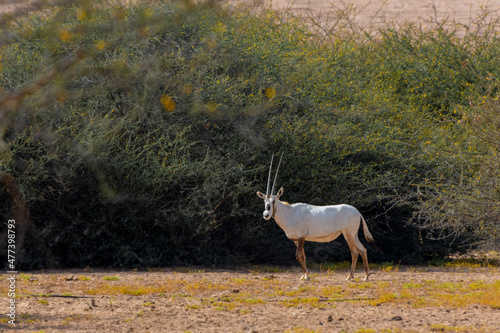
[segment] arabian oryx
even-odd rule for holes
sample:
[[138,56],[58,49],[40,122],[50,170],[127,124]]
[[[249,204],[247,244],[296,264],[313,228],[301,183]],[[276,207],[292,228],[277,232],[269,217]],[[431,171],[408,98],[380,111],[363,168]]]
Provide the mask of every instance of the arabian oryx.
[[352,257],[352,261],[350,273],[347,279],[348,280],[353,278],[354,273],[359,254],[361,254],[365,269],[365,282],[369,278],[369,267],[367,255],[367,251],[358,238],[358,234],[360,223],[362,221],[365,239],[370,242],[374,242],[373,238],[364,219],[358,210],[354,207],[346,204],[325,206],[315,206],[308,204],[301,203],[289,204],[279,199],[283,194],[283,187],[281,187],[277,194],[273,196],[277,177],[283,155],[282,153],[275,176],[271,192],[269,193],[271,174],[274,154],[270,164],[266,195],[258,191],[257,194],[260,198],[264,199],[265,207],[263,214],[264,220],[270,220],[272,216],[277,223],[284,231],[286,235],[290,240],[294,241],[297,247],[296,253],[296,257],[300,264],[304,273],[300,279],[308,279],[308,271],[306,267],[306,258],[304,250],[304,245],[305,241],[323,242],[329,242],[335,239],[342,233],[348,244]]

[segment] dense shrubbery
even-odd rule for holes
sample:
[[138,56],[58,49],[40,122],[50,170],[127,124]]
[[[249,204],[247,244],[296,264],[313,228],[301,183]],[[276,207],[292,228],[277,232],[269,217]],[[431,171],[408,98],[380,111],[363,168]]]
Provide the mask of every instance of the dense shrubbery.
[[[285,188],[285,200],[321,204],[348,203],[357,206],[366,217],[383,253],[370,252],[373,259],[413,262],[467,248],[480,242],[498,249],[499,149],[497,82],[499,66],[496,22],[463,32],[464,38],[456,38],[457,28],[437,24],[433,30],[412,23],[398,30],[381,29],[377,37],[368,38],[337,30],[325,44],[309,34],[303,22],[265,9],[227,8],[205,5],[187,6],[158,3],[128,7],[84,1],[36,11],[31,16],[3,21],[0,79],[3,90],[2,104],[3,130],[1,173],[13,175],[29,211],[22,267],[107,265],[120,266],[187,264],[219,265],[252,262],[293,263],[294,246],[275,224],[261,220],[262,204],[254,192],[265,187],[270,154],[286,151],[278,183]],[[349,255],[343,241],[332,244],[308,244],[309,252],[319,260],[342,260]],[[14,199],[5,186],[1,192],[1,216],[10,216]]]

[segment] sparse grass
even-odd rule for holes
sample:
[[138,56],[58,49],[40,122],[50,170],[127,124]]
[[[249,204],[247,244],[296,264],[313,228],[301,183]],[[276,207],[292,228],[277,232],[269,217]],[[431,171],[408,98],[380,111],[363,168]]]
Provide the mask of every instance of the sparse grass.
[[75,314],[73,315],[72,315],[65,317],[62,323],[63,326],[66,326],[72,323],[77,322],[82,320],[86,320],[94,318],[92,314]]
[[284,293],[285,296],[297,296],[297,295],[310,293],[310,292],[315,290],[316,288],[313,286],[305,286],[294,290],[286,291]]
[[443,306],[456,307],[465,307],[472,304],[484,305],[494,308],[500,308],[500,279],[492,283],[486,283],[479,281],[471,283],[467,282],[457,282],[453,283],[449,282],[425,281],[418,283],[411,282],[400,284],[377,284],[377,289],[376,291],[379,295],[377,299],[369,302],[374,305],[389,302],[394,303],[409,302],[415,307]]
[[243,278],[231,278],[230,281],[236,284],[246,284],[248,283],[247,279]]
[[410,289],[419,288],[423,287],[423,284],[410,282],[408,283],[404,283],[402,287],[405,289]]
[[85,293],[92,295],[112,295],[123,294],[136,296],[145,295],[156,293],[161,293],[166,291],[164,290],[170,290],[172,289],[164,286],[154,287],[150,287],[139,285],[109,285],[105,284],[107,285],[102,285],[95,288],[86,290]]
[[291,328],[293,329],[288,329],[283,332],[288,333],[312,333],[319,332],[308,328],[306,328],[302,326],[298,326],[296,327]]
[[[31,324],[35,323],[39,321],[39,319],[36,319],[33,315],[26,313],[22,313],[17,316],[16,321],[17,323],[21,323]],[[0,321],[1,323],[11,325],[7,323],[12,319],[6,318],[2,318]]]
[[378,299],[374,301],[371,302],[372,305],[376,305],[385,303],[389,302],[393,302],[402,297],[399,294],[387,292],[382,292]]
[[396,265],[392,262],[387,262],[379,265],[376,265],[384,272],[395,272],[399,271],[399,268],[400,264]]
[[294,298],[280,301],[281,304],[287,307],[293,307],[302,306],[306,305],[311,307],[316,308],[320,306],[319,299],[318,297],[296,297]]
[[[248,307],[274,302],[287,306],[303,305],[316,307],[343,301],[356,302],[365,302],[372,305],[387,303],[416,307],[437,307],[442,306],[458,308],[474,305],[487,306],[496,309],[500,309],[500,280],[492,281],[477,280],[473,281],[442,281],[430,279],[412,280],[401,282],[388,280],[361,282],[347,282],[341,279],[336,284],[324,286],[322,280],[333,278],[320,272],[318,280],[310,280],[295,286],[297,276],[288,273],[291,280],[278,276],[271,279],[256,278],[242,275],[215,282],[210,280],[203,273],[198,277],[190,277],[189,282],[176,274],[155,284],[139,283],[134,280],[122,281],[113,279],[110,283],[99,280],[91,284],[80,284],[81,292],[88,295],[130,295],[134,296],[153,295],[175,299],[189,299],[196,300],[205,299],[214,292],[222,292],[223,296],[208,303],[234,310],[233,305],[244,305]],[[53,286],[60,285],[61,281],[48,276],[42,283]],[[484,267],[494,275],[499,269]],[[50,297],[50,294],[38,293],[38,297]],[[39,304],[48,304],[49,300],[39,300]],[[144,307],[152,307],[151,303],[145,303]],[[444,267],[453,272],[455,267]],[[30,284],[26,279],[21,284]],[[65,295],[71,295],[74,293],[61,293]],[[476,268],[465,267],[472,271]],[[284,268],[278,268],[282,271],[288,271]],[[263,278],[268,273],[261,273]]]
[[282,272],[282,268],[278,266],[260,265],[253,265],[250,271],[251,272],[255,274],[266,273],[275,273]]
[[[255,224],[255,200],[240,201],[264,182],[269,152],[286,148],[289,158],[282,186],[302,190],[289,192],[291,202],[311,198],[322,204],[346,197],[364,212],[387,212],[389,229],[401,229],[401,220],[410,221],[401,237],[385,240],[390,253],[411,256],[417,247],[422,258],[434,253],[442,256],[462,238],[477,242],[473,237],[454,237],[455,243],[435,242],[425,236],[444,226],[466,225],[479,238],[498,242],[497,217],[498,189],[489,184],[484,169],[497,170],[497,146],[474,134],[474,125],[488,138],[496,137],[489,124],[480,124],[487,105],[496,113],[499,70],[497,21],[479,27],[448,22],[417,22],[402,24],[396,29],[381,26],[376,36],[356,34],[340,22],[330,36],[314,36],[303,22],[267,8],[249,10],[203,5],[186,9],[177,3],[153,2],[120,7],[120,16],[107,0],[101,3],[79,1],[66,8],[56,6],[20,17],[8,18],[1,35],[17,37],[3,40],[0,50],[0,85],[5,94],[14,94],[47,73],[56,73],[26,100],[22,94],[4,101],[16,101],[2,119],[1,132],[10,134],[0,141],[8,157],[2,165],[2,173],[15,174],[24,199],[39,210],[37,234],[46,244],[57,244],[50,253],[59,264],[152,265],[170,264],[167,258],[185,258],[186,262],[234,262],[234,258],[257,258],[256,250],[281,254],[282,242],[269,241],[270,225]],[[165,256],[155,255],[167,241],[185,245],[194,239],[205,245],[217,240],[241,251],[234,254],[216,246],[210,251],[174,245]],[[26,263],[43,263],[48,255],[27,246]],[[349,262],[319,265],[323,271],[348,270]],[[106,243],[113,258],[102,255],[103,235],[114,235],[114,241]],[[472,220],[465,207],[490,207]],[[280,273],[277,266],[258,266],[252,272]],[[235,224],[255,237],[233,238]],[[93,19],[83,20],[77,15],[85,5]],[[74,59],[75,67],[61,69],[61,59]],[[101,217],[111,215],[126,225],[103,221]],[[443,215],[447,216],[427,225],[431,232],[419,232],[421,227]],[[198,221],[214,221],[214,227],[201,228]],[[397,271],[398,265],[391,264],[381,269],[386,272]],[[472,193],[491,191],[478,201]],[[2,200],[1,212],[8,212],[8,200]],[[149,193],[156,200],[144,200],[143,193]],[[423,220],[415,224],[409,217],[418,216]],[[232,194],[221,202],[220,193]],[[389,201],[399,202],[387,211]],[[2,197],[10,195],[2,188]],[[164,223],[149,223],[161,219]]]
[[[439,278],[427,279],[419,274],[414,278],[405,270],[397,274],[375,274],[372,281],[355,283],[345,281],[343,273],[327,275],[323,273],[314,281],[300,281],[294,273],[275,273],[276,277],[271,280],[262,280],[269,273],[262,273],[256,276],[252,273],[224,273],[223,277],[210,273],[195,275],[188,272],[181,274],[168,273],[150,279],[144,276],[143,285],[138,285],[132,274],[117,281],[108,282],[98,278],[93,279],[92,283],[80,283],[93,289],[87,293],[98,295],[116,295],[117,303],[110,303],[110,308],[119,308],[124,299],[129,299],[129,296],[121,297],[117,295],[149,295],[153,297],[141,297],[134,300],[134,308],[128,315],[137,318],[148,318],[149,314],[155,311],[155,303],[162,304],[170,302],[188,315],[198,316],[216,312],[220,315],[243,316],[253,312],[262,313],[263,309],[282,310],[289,313],[297,311],[315,311],[321,309],[324,314],[320,321],[325,324],[330,312],[348,302],[350,306],[360,306],[367,307],[385,304],[381,309],[398,308],[403,307],[411,311],[411,307],[422,307],[448,309],[459,309],[460,313],[475,305],[500,309],[500,280],[494,280],[481,273],[485,280],[477,279],[464,274],[464,282],[455,277],[457,273],[453,267],[442,268],[449,271],[453,281],[447,281]],[[426,331],[459,332],[466,331],[470,327],[438,325],[421,327]],[[68,316],[63,319],[63,327],[73,327],[86,317]],[[362,325],[352,326],[352,332],[370,332],[370,325]],[[46,309],[45,305],[53,301],[37,300],[39,309]],[[53,286],[51,276],[45,276],[41,283]],[[393,328],[379,332],[407,332]],[[30,323],[33,318],[27,316],[23,322]],[[487,269],[496,275],[499,269]],[[32,285],[31,281],[22,281],[27,285]],[[161,292],[162,298],[156,299]],[[404,280],[398,275],[405,275]],[[57,282],[66,281],[58,278]],[[62,294],[57,289],[55,294]],[[480,331],[479,327],[473,331]],[[234,292],[236,286],[239,290]],[[440,321],[430,321],[436,323]]]
[[[327,262],[325,263],[321,263],[320,262],[319,267],[320,270],[329,272],[330,271],[337,271],[341,270],[342,271],[350,269],[351,263],[347,261],[342,262],[331,263]],[[319,264],[314,265],[310,267],[312,268]]]
[[444,264],[445,267],[466,268],[495,267],[499,267],[500,265],[500,261],[497,259],[485,259],[465,258],[460,258],[462,259],[458,259],[450,261],[445,261]]
[[488,332],[489,329],[483,329],[476,327],[469,327],[465,326],[461,327],[454,326],[450,326],[439,324],[434,324],[429,326],[429,331],[432,332]]
[[103,280],[112,281],[117,281],[120,279],[116,276],[105,276],[104,275]]
[[91,281],[91,278],[89,277],[83,276],[79,276],[78,279],[80,281]]
[[371,289],[373,287],[373,283],[371,282],[362,282],[360,283],[350,283],[348,284],[349,288],[356,289]]
[[265,303],[265,301],[261,299],[251,298],[245,298],[241,299],[238,299],[238,303],[239,302],[243,304],[261,304]]
[[186,291],[191,292],[201,291],[214,290],[226,290],[227,286],[226,285],[218,284],[214,284],[204,277],[203,279],[193,283],[189,283],[185,284],[185,287]]
[[329,287],[325,287],[321,288],[320,293],[321,296],[326,297],[339,297],[342,295],[345,290],[343,287],[339,286],[327,286]]

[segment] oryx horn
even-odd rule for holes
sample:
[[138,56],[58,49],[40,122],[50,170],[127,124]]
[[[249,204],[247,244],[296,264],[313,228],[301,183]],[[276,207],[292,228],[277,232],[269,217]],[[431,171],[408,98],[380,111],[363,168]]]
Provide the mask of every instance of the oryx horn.
[[284,153],[284,151],[281,155],[279,163],[277,169],[274,180],[273,185],[271,192],[271,196],[274,192],[275,186],[278,174],[278,172],[280,167],[281,161]]
[[273,153],[270,165],[268,179],[266,191],[266,198],[269,194],[270,184],[271,177],[272,167],[274,155]]

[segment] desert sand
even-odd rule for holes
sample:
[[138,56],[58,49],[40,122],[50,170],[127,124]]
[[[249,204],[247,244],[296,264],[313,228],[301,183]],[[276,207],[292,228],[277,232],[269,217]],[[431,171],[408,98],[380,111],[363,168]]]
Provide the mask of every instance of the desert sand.
[[[467,23],[485,13],[495,16],[500,12],[500,0],[454,0],[450,1],[442,0],[321,0],[228,0],[232,2],[241,2],[267,5],[271,4],[273,8],[280,10],[287,10],[297,14],[319,16],[324,18],[328,13],[343,12],[355,13],[357,22],[363,25],[373,22],[399,21],[435,18],[439,19],[448,18],[463,23]],[[0,13],[10,12],[18,8],[24,8],[36,0],[0,0]]]
[[[313,278],[309,281],[299,281],[300,271],[298,267],[283,268],[273,271],[248,268],[225,270],[174,268],[157,269],[153,272],[120,271],[64,270],[40,272],[25,272],[17,277],[16,320],[15,332],[269,332],[427,332],[450,331],[473,332],[500,332],[500,309],[496,306],[486,305],[475,299],[472,286],[470,298],[463,302],[444,301],[435,295],[404,294],[405,288],[418,292],[420,286],[434,284],[439,288],[451,288],[451,296],[455,287],[485,284],[496,285],[500,283],[499,268],[430,268],[408,267],[395,270],[375,269],[370,283],[344,281],[347,272],[339,271],[311,270]],[[500,1],[440,0],[432,1],[420,0],[354,1],[324,0],[272,0],[273,8],[326,20],[328,15],[347,14],[361,26],[391,21],[443,19],[448,18],[467,24],[487,11],[491,15],[498,15]],[[7,274],[0,276],[0,309],[0,332],[15,331],[7,323],[6,311],[7,297]],[[26,1],[0,1],[0,13],[9,12],[26,5]]]
[[496,0],[487,1],[455,0],[451,1],[439,0],[374,0],[368,1],[356,0],[271,0],[275,9],[289,9],[296,12],[301,12],[305,14],[311,13],[314,15],[325,14],[331,11],[344,11],[348,8],[351,13],[357,13],[356,17],[360,22],[365,24],[370,21],[381,22],[397,20],[398,21],[435,18],[440,19],[447,18],[456,20],[458,22],[466,23],[476,18],[486,12],[492,15],[496,15],[500,9],[500,1]]
[[[325,332],[499,332],[500,310],[498,306],[483,303],[485,290],[494,290],[498,297],[499,267],[467,268],[394,267],[390,268],[374,268],[370,282],[363,282],[360,267],[357,273],[359,280],[345,281],[347,270],[312,269],[310,281],[299,280],[300,268],[250,267],[229,270],[179,267],[145,271],[63,270],[40,272],[25,272],[18,280],[17,316],[16,332]],[[5,315],[1,313],[0,331],[8,331]],[[1,304],[6,304],[6,297],[1,297]],[[5,275],[1,279],[3,287]]]

